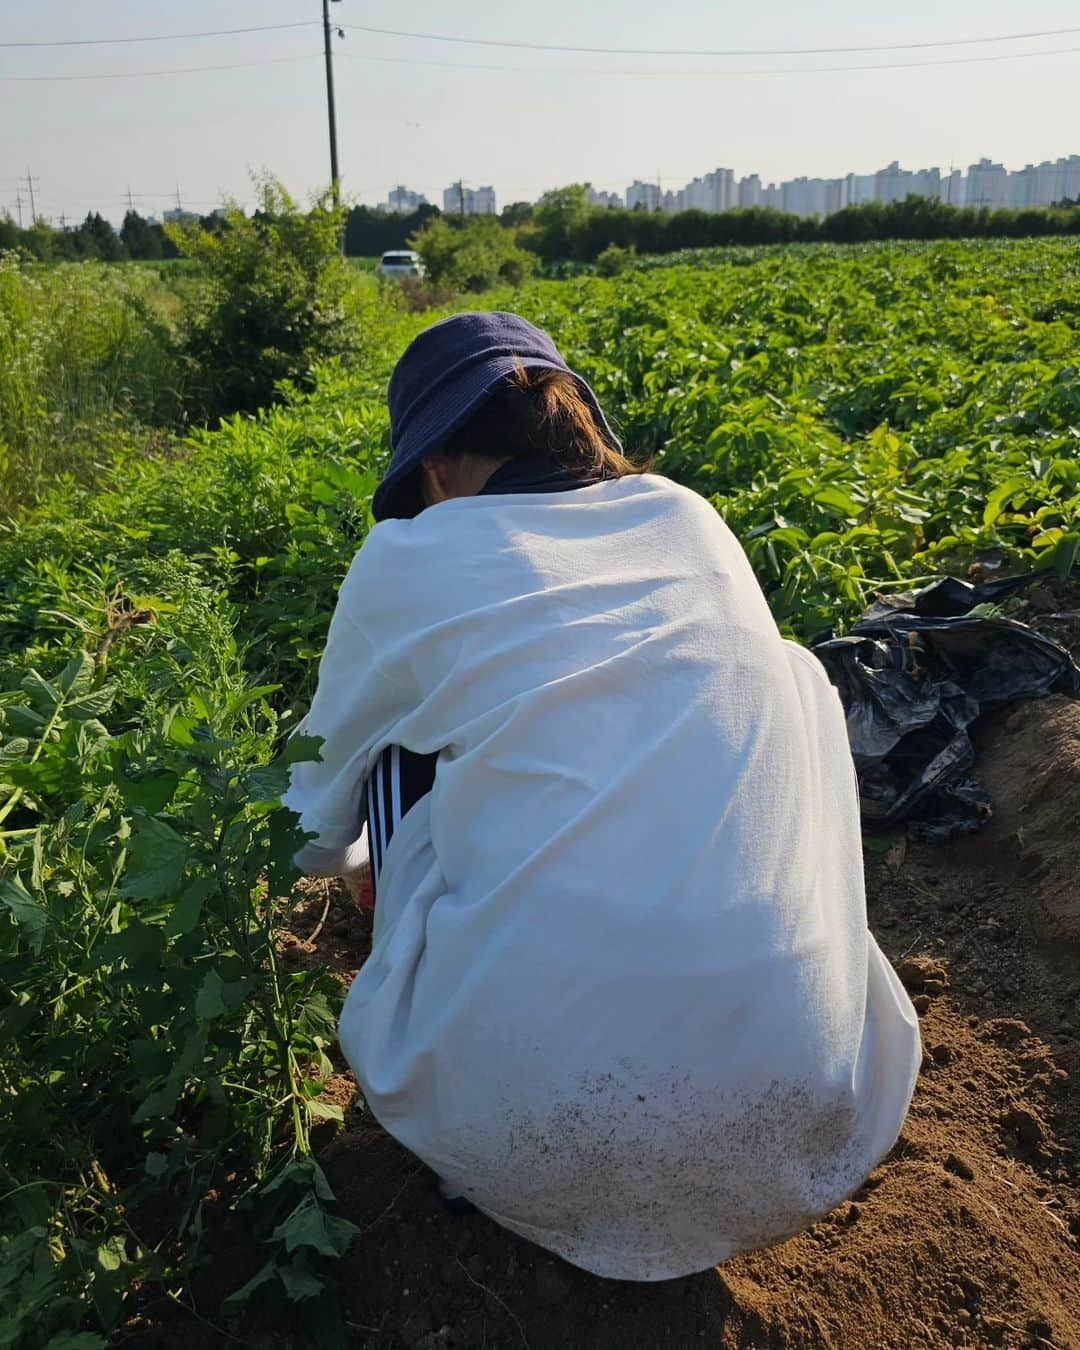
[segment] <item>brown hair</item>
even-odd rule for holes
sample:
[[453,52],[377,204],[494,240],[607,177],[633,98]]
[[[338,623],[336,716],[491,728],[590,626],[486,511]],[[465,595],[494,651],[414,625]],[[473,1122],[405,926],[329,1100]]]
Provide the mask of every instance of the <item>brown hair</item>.
[[638,466],[608,442],[597,423],[576,379],[569,372],[553,369],[528,370],[520,366],[503,386],[459,429],[439,449],[453,457],[468,454],[495,460],[541,455],[566,468],[615,478],[647,472],[648,465]]

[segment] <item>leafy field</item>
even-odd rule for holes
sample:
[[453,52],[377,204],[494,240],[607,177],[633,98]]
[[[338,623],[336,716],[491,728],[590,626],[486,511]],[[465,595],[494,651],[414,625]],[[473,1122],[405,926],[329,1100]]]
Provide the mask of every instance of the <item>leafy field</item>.
[[[246,1288],[262,1301],[302,1302],[316,1343],[333,1344],[333,1262],[355,1236],[312,1156],[341,1113],[324,1100],[341,986],[326,973],[290,970],[278,957],[277,935],[289,916],[294,828],[276,803],[288,769],[280,748],[310,696],[337,585],[370,525],[368,501],[387,452],[386,376],[406,340],[434,317],[390,311],[368,319],[362,367],[323,366],[313,391],[153,455],[121,455],[93,489],[65,480],[0,533],[0,1281],[0,1345],[88,1348],[134,1317],[157,1318],[168,1304],[195,1308],[191,1280],[235,1208],[266,1256]],[[950,569],[1036,567],[1068,573],[1080,552],[1080,243],[1052,240],[739,251],[672,259],[613,277],[539,282],[483,300],[516,309],[548,328],[610,409],[630,451],[656,455],[656,469],[705,492],[745,544],[782,627],[803,640],[848,622],[875,593]],[[3,396],[19,409],[16,380]]]

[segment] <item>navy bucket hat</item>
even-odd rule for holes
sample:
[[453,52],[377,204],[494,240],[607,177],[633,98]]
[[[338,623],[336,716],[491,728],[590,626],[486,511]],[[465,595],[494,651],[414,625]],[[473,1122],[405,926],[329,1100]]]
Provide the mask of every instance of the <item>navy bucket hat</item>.
[[574,376],[599,430],[613,449],[622,450],[587,382],[570,369],[547,334],[515,314],[495,311],[461,313],[438,323],[421,333],[400,357],[390,380],[388,398],[391,421],[392,456],[388,469],[373,498],[372,509],[375,521],[412,513],[407,504],[408,494],[402,492],[423,459],[461,428],[518,368],[559,370]]

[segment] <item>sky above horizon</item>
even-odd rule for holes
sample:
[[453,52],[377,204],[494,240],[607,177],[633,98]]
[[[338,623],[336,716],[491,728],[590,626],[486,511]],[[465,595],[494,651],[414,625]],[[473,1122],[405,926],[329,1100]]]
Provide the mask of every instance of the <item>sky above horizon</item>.
[[[374,204],[399,182],[442,204],[442,189],[459,176],[469,185],[494,184],[500,206],[576,180],[620,193],[639,176],[674,188],[720,165],[770,180],[871,172],[897,158],[905,168],[965,166],[985,155],[1011,168],[1080,151],[1080,16],[1070,0],[909,2],[901,9],[846,0],[761,0],[757,5],[634,0],[549,1],[541,8],[488,0],[343,0],[331,6],[334,22],[494,40],[604,47],[713,50],[872,46],[890,43],[935,43],[1074,26],[1077,32],[1010,42],[815,55],[681,56],[605,55],[467,45],[350,31],[334,45],[340,158],[345,197]],[[207,211],[226,195],[250,205],[253,174],[266,169],[304,198],[329,180],[320,0],[143,0],[52,0],[48,7],[5,3],[0,9],[0,208],[15,214],[17,178],[32,169],[38,214],[77,220],[93,208],[119,221],[128,197],[147,215],[176,204]],[[104,45],[19,47],[8,44],[169,34],[275,24],[303,25],[237,35]],[[156,73],[198,66],[237,67],[182,74]],[[959,60],[1051,52],[1022,59]],[[103,79],[41,78],[106,75]]]

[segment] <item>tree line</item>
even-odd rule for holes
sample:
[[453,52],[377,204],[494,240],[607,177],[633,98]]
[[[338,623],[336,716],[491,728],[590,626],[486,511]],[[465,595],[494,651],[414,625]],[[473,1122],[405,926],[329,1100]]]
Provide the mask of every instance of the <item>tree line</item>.
[[[118,231],[98,212],[90,212],[78,226],[60,228],[40,217],[31,228],[22,228],[9,216],[0,216],[0,251],[18,250],[40,261],[103,261],[146,260],[153,261],[180,257],[180,252],[165,226],[129,209]],[[435,206],[423,206],[407,216],[393,215],[363,206],[354,206],[345,215],[344,238],[347,256],[372,257],[389,250],[406,248],[409,239],[442,213]],[[214,235],[229,227],[221,215],[191,216],[183,223]]]
[[[769,208],[740,208],[721,213],[691,210],[669,215],[654,211],[595,207],[587,201],[588,184],[576,184],[547,193],[537,205],[513,202],[497,217],[460,217],[429,204],[406,216],[355,205],[346,212],[343,234],[346,255],[371,258],[389,250],[429,245],[441,257],[452,254],[455,237],[460,250],[498,253],[502,270],[521,273],[523,252],[545,265],[565,261],[591,264],[610,249],[659,254],[694,248],[802,242],[863,242],[872,240],[1043,236],[1080,234],[1080,204],[1067,202],[1051,207],[1014,208],[960,207],[913,195],[901,201],[850,206],[824,217],[800,217]],[[62,230],[41,219],[31,229],[21,229],[8,217],[0,217],[0,251],[16,249],[42,261],[96,259],[105,261],[168,259],[179,253],[166,228],[129,210],[118,232],[97,212],[90,213],[79,226]],[[212,235],[230,227],[221,216],[210,215],[189,223]],[[501,244],[493,232],[496,224],[509,236]]]

